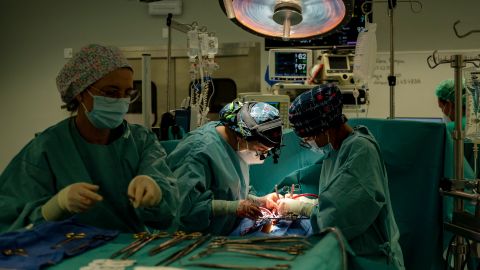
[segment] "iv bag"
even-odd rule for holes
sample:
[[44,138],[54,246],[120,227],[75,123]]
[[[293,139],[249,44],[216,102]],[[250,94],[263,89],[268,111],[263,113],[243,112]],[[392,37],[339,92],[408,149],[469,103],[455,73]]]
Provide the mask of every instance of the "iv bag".
[[377,41],[376,40],[376,24],[372,23],[366,23],[366,30],[359,33],[356,44],[355,51],[353,69],[353,77],[356,82],[364,83],[368,83],[373,74],[376,64]]
[[480,77],[480,70],[474,66],[470,68],[465,68],[463,72],[464,82],[464,86],[466,89],[466,115],[465,136],[466,140],[470,141],[477,144],[480,143]]
[[199,53],[199,40],[198,31],[195,29],[187,32],[187,41],[188,53],[187,51],[188,56],[192,59],[197,57]]

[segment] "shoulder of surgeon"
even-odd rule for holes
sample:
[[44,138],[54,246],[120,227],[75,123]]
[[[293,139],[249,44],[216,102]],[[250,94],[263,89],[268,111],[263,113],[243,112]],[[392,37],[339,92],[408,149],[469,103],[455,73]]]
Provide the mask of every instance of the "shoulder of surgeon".
[[362,125],[354,126],[354,134],[346,139],[342,145],[347,146],[350,150],[355,151],[361,149],[368,152],[373,151],[379,151],[379,147],[377,141],[367,127]]
[[173,151],[170,155],[172,156],[201,155],[208,155],[208,152],[213,151],[217,148],[222,147],[222,139],[216,130],[216,128],[220,123],[216,121],[212,121],[190,132],[182,139],[177,147]]
[[[49,127],[42,131],[35,134],[34,138],[31,139],[13,159],[11,163],[18,161],[27,161],[35,166],[42,167],[46,166],[43,161],[47,151],[51,148],[61,148],[69,139],[64,137],[68,130],[69,122],[71,118],[67,118],[54,125]],[[67,149],[64,151],[68,151]]]

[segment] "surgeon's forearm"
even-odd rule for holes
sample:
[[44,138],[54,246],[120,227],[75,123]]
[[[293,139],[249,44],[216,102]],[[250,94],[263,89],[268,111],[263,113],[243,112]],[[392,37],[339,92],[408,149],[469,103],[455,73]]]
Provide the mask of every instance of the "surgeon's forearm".
[[239,201],[235,201],[217,200],[212,200],[212,210],[213,216],[234,215],[236,215],[236,213],[239,203]]

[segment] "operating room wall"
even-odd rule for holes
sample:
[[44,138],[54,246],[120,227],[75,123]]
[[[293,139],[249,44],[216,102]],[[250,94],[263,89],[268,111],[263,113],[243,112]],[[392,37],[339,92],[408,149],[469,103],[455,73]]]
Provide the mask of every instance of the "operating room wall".
[[[2,62],[0,69],[0,101],[1,136],[0,145],[0,172],[4,169],[17,152],[37,133],[67,117],[70,114],[60,109],[61,102],[55,83],[55,76],[66,61],[63,56],[63,48],[71,48],[75,51],[85,44],[92,42],[100,42],[124,47],[133,46],[165,46],[168,40],[162,36],[162,30],[165,26],[165,16],[154,17],[147,14],[147,4],[132,0],[0,0],[0,58]],[[423,9],[418,15],[412,12],[408,3],[400,3],[395,12],[395,51],[429,51],[435,49],[475,49],[480,47],[480,34],[475,34],[464,39],[459,39],[454,36],[452,29],[453,22],[458,19],[463,20],[459,28],[465,32],[473,28],[480,28],[477,16],[480,5],[479,0],[424,0]],[[176,17],[179,22],[190,23],[195,20],[217,34],[221,43],[241,42],[250,41],[263,43],[263,39],[247,32],[236,26],[225,17],[216,0],[183,0],[183,14]],[[389,30],[386,3],[375,4],[374,20],[378,23],[377,38],[379,51],[389,51]],[[370,107],[369,116],[386,117],[388,113],[388,88],[370,93],[377,97]],[[186,47],[186,35],[173,31],[173,46]],[[399,110],[408,105],[412,97],[397,95],[396,103]],[[263,77],[266,65],[267,53],[262,53],[259,77]],[[434,105],[426,104],[428,114],[439,113]],[[412,114],[426,111],[412,107]],[[262,84],[259,88],[266,91],[266,85]],[[434,91],[431,89],[418,89],[418,91]],[[433,98],[424,103],[434,102]]]

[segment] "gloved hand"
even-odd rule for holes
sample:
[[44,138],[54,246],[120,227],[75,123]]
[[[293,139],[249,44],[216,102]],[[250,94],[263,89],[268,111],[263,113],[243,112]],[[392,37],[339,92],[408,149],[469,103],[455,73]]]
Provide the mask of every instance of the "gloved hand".
[[84,212],[91,208],[99,201],[103,200],[103,197],[96,193],[98,192],[99,186],[83,182],[72,184],[64,188],[54,196],[44,205],[43,205],[41,210],[43,217],[47,220],[56,220],[61,219],[66,213],[77,213]]
[[240,201],[236,210],[236,215],[240,217],[245,217],[254,220],[258,219],[257,218],[262,216],[262,212],[256,204],[249,200],[240,200]]
[[261,211],[257,205],[253,202],[249,200],[238,200],[234,201],[218,200],[212,200],[212,212],[214,216],[231,215],[235,215],[239,217],[246,217],[254,220],[262,215]]
[[152,207],[156,205],[161,202],[162,196],[162,191],[156,182],[151,177],[144,175],[135,176],[128,186],[128,197],[132,200],[134,208],[143,207]]
[[314,204],[303,202],[302,201],[289,198],[283,198],[285,199],[281,199],[277,202],[278,204],[278,210],[279,214],[284,215],[291,213],[296,214],[301,216],[305,216],[309,217],[311,214],[313,210],[314,206]]
[[277,196],[277,193],[271,193],[264,196],[260,197],[255,196],[251,194],[248,195],[247,199],[253,202],[258,205],[266,208],[270,210],[275,209],[276,211],[278,207],[277,202],[279,199],[283,198],[281,194]]
[[318,205],[318,199],[309,198],[305,196],[302,196],[297,198],[295,199],[302,202],[313,204],[314,205]]

